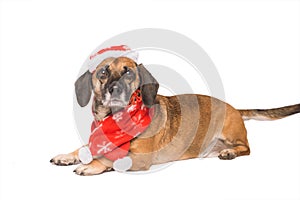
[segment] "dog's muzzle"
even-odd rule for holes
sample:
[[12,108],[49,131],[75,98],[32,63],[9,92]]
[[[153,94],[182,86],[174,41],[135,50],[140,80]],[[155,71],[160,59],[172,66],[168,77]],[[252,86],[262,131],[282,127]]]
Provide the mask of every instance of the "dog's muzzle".
[[120,96],[123,91],[123,87],[121,83],[119,81],[115,81],[111,83],[108,88],[108,92],[111,94],[112,98],[119,96]]
[[111,107],[125,107],[127,104],[127,102],[125,98],[126,95],[125,94],[124,86],[119,82],[121,81],[115,81],[111,83],[107,89],[107,92],[105,96],[106,97],[106,101],[108,101],[108,106]]

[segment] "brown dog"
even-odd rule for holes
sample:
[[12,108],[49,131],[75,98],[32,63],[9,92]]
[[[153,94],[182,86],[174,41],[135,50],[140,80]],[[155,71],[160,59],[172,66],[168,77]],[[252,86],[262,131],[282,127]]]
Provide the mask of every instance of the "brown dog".
[[[145,68],[142,64],[138,65],[129,58],[121,57],[117,58],[108,58],[101,62],[93,74],[88,71],[85,73],[76,81],[75,86],[78,103],[82,106],[86,106],[89,101],[93,90],[94,94],[93,111],[96,119],[100,120],[109,114],[117,111],[125,107],[128,103],[131,95],[138,87],[141,91],[143,102],[146,106],[155,108],[155,113],[151,123],[144,133],[131,141],[129,157],[133,160],[133,165],[130,170],[147,170],[151,165],[186,159],[201,157],[213,157],[217,156],[221,159],[233,159],[238,156],[249,155],[250,151],[247,139],[247,133],[244,124],[244,120],[250,119],[263,120],[273,120],[282,118],[300,112],[300,104],[275,109],[263,110],[236,110],[232,106],[212,97],[193,94],[179,95],[170,97],[157,95],[159,85],[155,79]],[[81,165],[74,170],[75,173],[81,175],[95,175],[112,169],[112,161],[103,157],[99,159],[95,159],[88,165]],[[68,165],[80,163],[78,156],[78,150],[68,154],[64,154],[54,157],[50,162],[57,165]]]

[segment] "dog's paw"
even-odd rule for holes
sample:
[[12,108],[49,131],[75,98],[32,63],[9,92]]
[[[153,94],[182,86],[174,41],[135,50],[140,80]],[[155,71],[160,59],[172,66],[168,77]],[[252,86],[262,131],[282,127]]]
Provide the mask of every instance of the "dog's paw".
[[80,162],[78,157],[72,154],[61,154],[56,156],[50,160],[50,163],[61,166],[66,166],[70,165],[79,164]]
[[77,175],[88,176],[100,174],[106,171],[112,170],[109,168],[101,163],[101,162],[97,160],[93,160],[91,163],[84,165],[86,164],[82,164],[77,167],[74,171]]
[[221,151],[218,157],[223,160],[231,160],[237,157],[237,155],[236,150],[232,149],[225,149]]

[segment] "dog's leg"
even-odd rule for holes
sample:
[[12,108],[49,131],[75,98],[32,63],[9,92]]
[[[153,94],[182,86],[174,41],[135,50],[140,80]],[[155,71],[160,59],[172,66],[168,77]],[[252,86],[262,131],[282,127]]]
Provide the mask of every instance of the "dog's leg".
[[50,160],[51,163],[56,165],[63,166],[78,164],[80,163],[79,156],[78,158],[78,153],[79,149],[76,150],[68,154],[60,154],[56,156]]
[[220,139],[220,140],[223,144],[224,145],[222,149],[220,149],[219,155],[218,157],[223,160],[230,160],[235,158],[239,156],[248,155],[250,154],[250,150],[248,142],[246,135],[246,130],[242,131],[241,130],[241,134],[227,134],[227,139],[224,140]]
[[231,116],[226,118],[222,132],[222,138],[219,140],[224,144],[223,148],[219,150],[219,158],[225,160],[230,160],[235,158],[239,156],[248,155],[250,154],[250,150],[247,138],[247,132],[245,127],[244,122],[241,117],[236,111],[236,110],[231,109],[233,110],[228,109],[228,116]]
[[[86,165],[82,164],[77,167],[74,171],[76,174],[85,176],[94,175],[100,174],[104,172],[112,171],[113,162],[108,159],[104,157],[101,157],[103,158],[93,160],[92,162]],[[128,170],[133,171],[144,171],[149,169],[152,163],[151,159],[149,156],[142,154],[144,155],[138,155],[130,153],[129,155],[132,160],[132,167]]]
[[247,145],[243,145],[241,144],[232,148],[223,149],[222,152],[221,150],[218,157],[223,160],[230,160],[236,158],[238,156],[249,155],[250,153],[250,149]]
[[149,170],[152,164],[152,155],[142,154],[138,154],[130,153],[129,155],[132,160],[132,165],[130,169],[128,170],[133,171],[142,171]]
[[109,160],[103,157],[99,159],[94,159],[91,163],[84,165],[86,164],[82,164],[77,167],[74,171],[77,175],[87,176],[100,174],[104,172],[111,171],[112,169],[112,161]]

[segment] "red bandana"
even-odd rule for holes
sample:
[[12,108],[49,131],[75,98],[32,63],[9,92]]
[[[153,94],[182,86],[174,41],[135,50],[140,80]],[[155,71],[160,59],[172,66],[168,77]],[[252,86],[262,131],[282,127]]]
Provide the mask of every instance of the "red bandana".
[[114,161],[127,155],[129,150],[131,140],[136,137],[140,134],[148,127],[150,123],[154,113],[153,108],[147,108],[144,104],[143,106],[140,90],[136,90],[132,95],[129,105],[122,110],[116,113],[112,114],[108,116],[102,120],[98,121],[94,121],[91,128],[92,132],[89,141],[89,148],[93,157],[97,157],[104,156],[109,159]]

